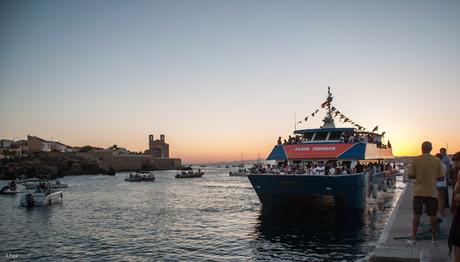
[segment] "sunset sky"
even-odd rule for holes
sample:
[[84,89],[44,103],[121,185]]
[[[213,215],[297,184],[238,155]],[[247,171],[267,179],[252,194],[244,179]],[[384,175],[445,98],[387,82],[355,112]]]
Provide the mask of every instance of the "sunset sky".
[[[448,144],[449,154],[460,150],[460,1],[192,1],[97,1],[77,1],[0,1],[0,138],[23,139],[29,134],[75,146],[90,145],[107,147],[113,144],[137,151],[147,149],[148,134],[165,134],[172,157],[182,158],[183,162],[207,162],[225,160],[239,160],[242,152],[245,159],[266,158],[279,136],[286,137],[294,130],[294,113],[299,121],[318,108],[327,96],[327,87],[331,86],[336,107],[359,124],[371,129],[377,124],[391,142],[396,155],[419,155],[421,142],[431,140],[436,151]],[[300,124],[297,128],[317,128],[323,115],[321,114],[312,121]]]

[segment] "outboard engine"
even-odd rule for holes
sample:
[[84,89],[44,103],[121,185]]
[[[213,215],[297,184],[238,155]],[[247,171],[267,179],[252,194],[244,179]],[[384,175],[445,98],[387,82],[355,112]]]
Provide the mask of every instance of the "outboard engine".
[[29,207],[29,208],[34,206],[34,200],[32,194],[28,193],[27,195],[26,193],[26,197],[25,195],[26,199],[27,207]]

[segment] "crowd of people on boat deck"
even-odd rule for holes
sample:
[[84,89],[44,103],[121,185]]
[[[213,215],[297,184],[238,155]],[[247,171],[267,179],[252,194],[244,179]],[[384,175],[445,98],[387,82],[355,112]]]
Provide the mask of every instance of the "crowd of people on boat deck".
[[262,174],[266,173],[277,174],[294,174],[317,175],[343,175],[361,173],[366,172],[372,174],[385,171],[391,170],[395,168],[394,163],[361,163],[358,161],[352,169],[349,163],[343,163],[340,167],[336,161],[329,161],[325,162],[319,161],[315,163],[308,163],[305,165],[292,164],[288,165],[286,162],[281,162],[277,165],[269,165],[265,166],[259,165],[252,168],[251,173]]
[[[373,143],[377,145],[377,147],[382,148],[391,148],[391,144],[389,140],[385,145],[382,140],[382,135],[371,133],[355,133],[349,134],[345,132],[340,136],[340,143],[349,143],[351,144],[361,142],[369,143]],[[278,145],[285,144],[283,145],[290,144],[299,144],[304,143],[309,141],[306,134],[302,136],[298,135],[293,136],[289,135],[288,139],[283,139],[279,136],[277,143]]]

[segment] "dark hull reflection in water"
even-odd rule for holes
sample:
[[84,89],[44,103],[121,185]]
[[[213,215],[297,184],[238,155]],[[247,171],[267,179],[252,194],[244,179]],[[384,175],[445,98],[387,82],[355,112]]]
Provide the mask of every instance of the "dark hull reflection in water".
[[[274,247],[282,246],[284,250],[287,249],[294,253],[298,253],[298,257],[290,257],[293,260],[323,261],[328,260],[354,260],[365,257],[356,255],[364,251],[361,245],[366,241],[363,237],[365,234],[366,212],[360,211],[340,211],[332,209],[320,209],[316,208],[302,211],[298,210],[282,209],[263,209],[258,219],[258,223],[255,228],[258,239],[268,241]],[[271,257],[283,259],[283,251],[275,248],[271,252]],[[265,245],[262,249],[259,248],[254,251],[262,254],[267,252]]]
[[262,208],[255,227],[255,232],[257,236],[257,242],[262,243],[254,247],[254,256],[263,259],[285,259],[286,251],[289,251],[289,260],[296,261],[367,261],[367,256],[372,251],[401,192],[403,184],[399,183],[394,193],[384,193],[380,199],[369,199],[366,210],[343,210],[336,207],[333,198],[323,198],[317,203],[312,202],[309,208]]

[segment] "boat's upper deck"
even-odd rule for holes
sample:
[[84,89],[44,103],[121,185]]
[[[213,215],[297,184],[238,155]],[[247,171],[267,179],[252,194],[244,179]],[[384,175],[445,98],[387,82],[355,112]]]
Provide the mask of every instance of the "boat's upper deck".
[[297,130],[293,133],[298,136],[296,140],[300,139],[300,142],[305,143],[311,143],[326,142],[333,143],[340,142],[342,136],[344,138],[354,134],[357,131],[353,128],[320,128],[316,129],[307,129]]
[[365,142],[374,143],[381,147],[385,147],[387,146],[382,144],[383,139],[383,135],[378,133],[361,131],[354,128],[319,128],[315,129],[306,129],[298,130],[294,131],[295,136],[284,144],[288,144],[323,143],[344,143]]
[[272,151],[267,160],[285,160],[334,159],[362,160],[367,159],[384,159],[393,158],[391,144],[383,144],[383,134],[371,132],[365,132],[352,128],[320,128],[316,129],[312,129],[296,130],[293,137],[290,136],[288,140],[284,140],[283,144],[280,138],[278,144]]

